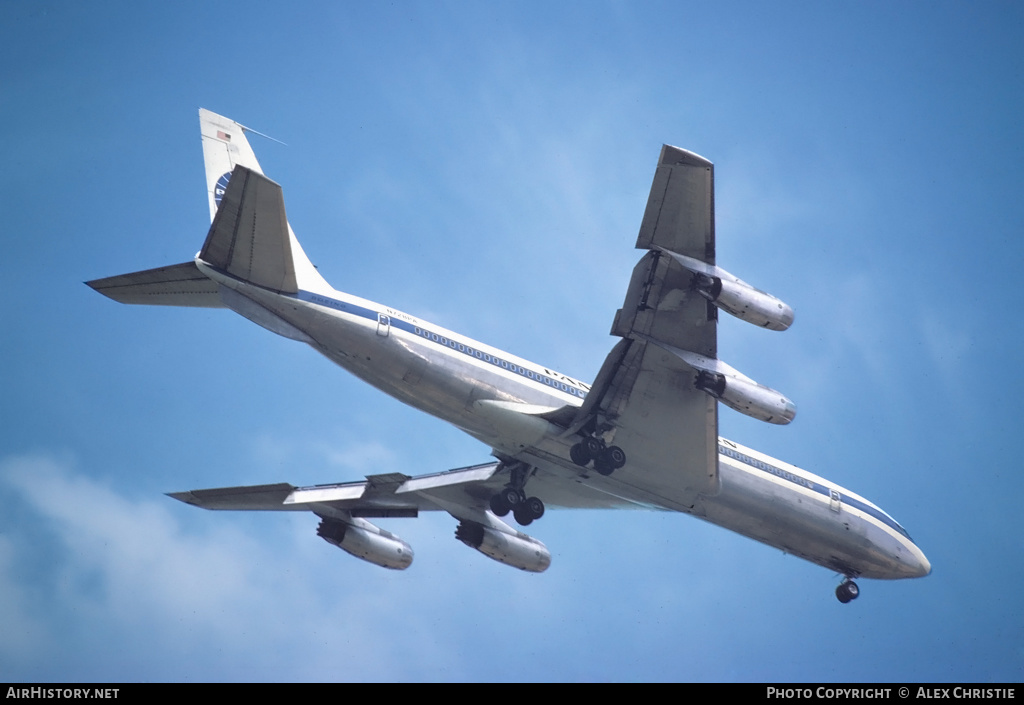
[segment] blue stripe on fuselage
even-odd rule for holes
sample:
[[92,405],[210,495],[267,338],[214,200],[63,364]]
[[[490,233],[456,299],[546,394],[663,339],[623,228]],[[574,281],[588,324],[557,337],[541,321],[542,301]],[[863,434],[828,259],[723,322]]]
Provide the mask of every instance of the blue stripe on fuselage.
[[381,315],[389,317],[389,327],[405,331],[422,339],[478,360],[501,368],[538,383],[581,399],[585,398],[587,392],[583,385],[562,375],[545,370],[546,374],[503,359],[446,337],[422,326],[418,326],[386,312],[382,312],[311,292],[301,290],[295,296],[300,300],[323,306],[378,323]]
[[[821,484],[800,475],[782,469],[747,455],[734,448],[719,444],[719,453],[761,471],[810,490],[831,500],[831,492],[833,488]],[[875,507],[859,499],[837,491],[841,502],[856,508],[869,515],[898,532],[913,543],[912,539],[906,530],[887,514]]]

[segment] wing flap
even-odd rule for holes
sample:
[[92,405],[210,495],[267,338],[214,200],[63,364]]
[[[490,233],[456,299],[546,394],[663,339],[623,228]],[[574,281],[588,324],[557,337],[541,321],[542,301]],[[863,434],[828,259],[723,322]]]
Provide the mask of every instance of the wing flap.
[[396,490],[396,494],[434,490],[445,487],[467,483],[482,483],[492,479],[499,466],[498,462],[480,465],[433,474],[409,478]]
[[347,483],[338,485],[318,486],[295,489],[282,502],[287,505],[299,505],[317,503],[331,503],[358,500],[362,498],[366,490],[367,482]]

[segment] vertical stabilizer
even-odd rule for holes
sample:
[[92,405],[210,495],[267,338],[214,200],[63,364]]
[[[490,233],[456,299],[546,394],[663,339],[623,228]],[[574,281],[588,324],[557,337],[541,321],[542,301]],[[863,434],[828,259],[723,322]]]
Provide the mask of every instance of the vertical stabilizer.
[[235,167],[241,165],[259,174],[263,172],[245,135],[246,128],[234,121],[205,109],[200,109],[199,114],[211,220],[215,217],[218,205],[226,189],[229,178]]
[[[248,171],[262,176],[264,173],[245,134],[249,130],[233,120],[201,108],[199,112],[209,206],[211,215],[211,223],[215,220],[219,206],[227,191],[228,184],[236,167],[244,167]],[[261,284],[277,290],[290,291],[296,285],[311,291],[325,293],[333,290],[309,261],[289,224],[285,220],[286,240],[271,239],[280,246],[288,263],[281,265],[283,277],[279,279],[277,274],[264,282],[260,276]],[[283,201],[280,212],[283,218]]]

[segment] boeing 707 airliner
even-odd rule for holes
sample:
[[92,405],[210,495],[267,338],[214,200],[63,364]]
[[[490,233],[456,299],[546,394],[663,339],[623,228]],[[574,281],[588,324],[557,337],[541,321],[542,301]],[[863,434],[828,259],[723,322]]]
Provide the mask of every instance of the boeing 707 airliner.
[[456,426],[492,449],[493,462],[418,476],[395,473],[371,475],[360,481],[300,487],[286,483],[177,492],[169,496],[205,509],[307,511],[319,516],[318,535],[352,555],[387,568],[406,569],[414,556],[407,542],[369,521],[443,510],[457,520],[456,539],[498,561],[533,573],[547,570],[552,557],[544,544],[502,520],[509,515],[523,528],[542,517],[547,508],[647,508],[691,514],[834,571],[844,577],[835,594],[845,604],[860,595],[855,578],[897,579],[927,576],[931,564],[901,525],[872,502],[819,476],[718,436],[718,403],[768,423],[789,424],[797,407],[784,395],[748,377],[718,358],[717,329],[720,310],[756,326],[783,332],[793,323],[789,305],[732,275],[716,263],[713,164],[697,154],[667,145],[662,148],[636,245],[643,252],[611,328],[618,339],[591,385],[397,310],[331,288],[307,258],[287,221],[281,187],[264,175],[240,123],[200,109],[201,134],[212,223],[200,252],[188,262],[87,282],[94,290],[122,303],[228,308],[273,332],[304,343],[387,394]]

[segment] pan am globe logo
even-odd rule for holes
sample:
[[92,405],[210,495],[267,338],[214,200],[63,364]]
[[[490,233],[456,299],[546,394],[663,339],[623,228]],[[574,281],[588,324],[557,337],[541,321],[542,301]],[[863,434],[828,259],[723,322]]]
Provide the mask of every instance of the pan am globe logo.
[[214,197],[216,205],[219,207],[222,198],[226,190],[229,181],[231,177],[231,172],[226,172],[217,181],[214,188]]

